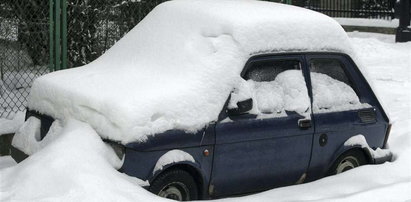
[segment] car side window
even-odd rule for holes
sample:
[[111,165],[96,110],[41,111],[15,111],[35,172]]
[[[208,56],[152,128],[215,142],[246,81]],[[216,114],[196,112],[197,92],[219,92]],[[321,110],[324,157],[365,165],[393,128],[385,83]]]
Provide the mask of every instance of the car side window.
[[345,67],[342,62],[335,58],[313,58],[309,60],[309,65],[313,96],[313,109],[314,113],[320,113],[358,109],[368,107],[368,105],[360,102],[360,100],[355,90],[352,82],[345,71],[344,72]]
[[320,59],[311,59],[310,62],[310,71],[313,72],[327,75],[332,78],[336,80],[340,81],[352,87],[352,83],[347,76],[343,68],[343,65],[339,60],[335,59],[324,59],[318,58]]
[[257,118],[266,118],[287,116],[287,112],[296,112],[302,115],[309,115],[310,110],[310,101],[303,74],[301,68],[301,61],[297,59],[271,59],[273,60],[254,61],[249,65],[238,88],[232,93],[229,108],[235,108],[239,106],[235,105],[240,101],[251,98],[253,101],[253,108],[247,113],[257,115]]

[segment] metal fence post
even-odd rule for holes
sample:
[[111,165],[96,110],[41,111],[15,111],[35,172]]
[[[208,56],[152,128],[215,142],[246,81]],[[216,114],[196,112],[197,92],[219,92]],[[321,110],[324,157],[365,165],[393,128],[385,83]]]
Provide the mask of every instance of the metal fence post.
[[54,52],[54,30],[54,0],[49,0],[49,70],[50,72],[54,71],[55,67]]
[[396,42],[404,42],[411,41],[411,28],[407,28],[410,26],[411,14],[411,5],[410,0],[402,0],[399,2],[399,6],[397,6],[399,14],[399,27],[397,28],[396,35]]
[[49,28],[50,34],[50,71],[54,71],[68,68],[67,67],[67,0],[50,0],[50,30]]
[[67,67],[67,0],[60,0],[62,1],[61,6],[62,4],[61,11],[62,15],[61,28],[61,50],[61,67],[62,69],[66,69]]
[[60,60],[61,52],[60,40],[61,34],[61,26],[60,28],[61,22],[61,4],[61,0],[55,0],[55,8],[54,6],[55,12],[55,24],[54,28],[55,46],[55,70],[60,70],[61,68],[61,64]]

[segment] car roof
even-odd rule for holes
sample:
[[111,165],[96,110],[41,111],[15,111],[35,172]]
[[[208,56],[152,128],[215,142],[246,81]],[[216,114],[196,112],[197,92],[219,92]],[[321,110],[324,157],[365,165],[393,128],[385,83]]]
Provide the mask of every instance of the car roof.
[[167,16],[168,21],[177,21],[181,24],[190,25],[190,24],[197,23],[205,26],[201,30],[203,37],[218,37],[222,35],[232,36],[241,48],[253,55],[263,53],[277,52],[318,51],[348,52],[349,46],[347,35],[342,27],[333,19],[323,14],[304,8],[277,3],[261,1],[245,0],[177,0],[164,3],[156,8],[153,13],[161,13]]

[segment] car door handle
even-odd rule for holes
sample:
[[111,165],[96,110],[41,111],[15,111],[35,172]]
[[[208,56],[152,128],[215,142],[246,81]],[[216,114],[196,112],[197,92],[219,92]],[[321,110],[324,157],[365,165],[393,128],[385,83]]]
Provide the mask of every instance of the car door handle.
[[312,119],[299,119],[298,122],[298,127],[301,129],[307,129],[312,127],[311,120]]

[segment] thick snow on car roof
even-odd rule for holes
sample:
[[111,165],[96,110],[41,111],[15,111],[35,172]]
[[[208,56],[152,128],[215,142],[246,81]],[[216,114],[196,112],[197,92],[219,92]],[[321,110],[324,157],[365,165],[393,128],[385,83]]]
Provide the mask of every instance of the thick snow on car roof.
[[144,141],[148,136],[171,129],[181,129],[189,132],[193,132],[202,128],[211,121],[216,120],[229,94],[239,81],[242,68],[251,55],[270,52],[327,51],[350,53],[350,48],[347,35],[338,23],[326,16],[306,9],[280,4],[256,1],[202,0],[178,0],[164,3],[158,6],[141,22],[102,56],[95,61],[82,67],[55,72],[41,77],[34,82],[29,100],[29,108],[62,120],[73,118],[87,122],[103,137],[123,142]]

